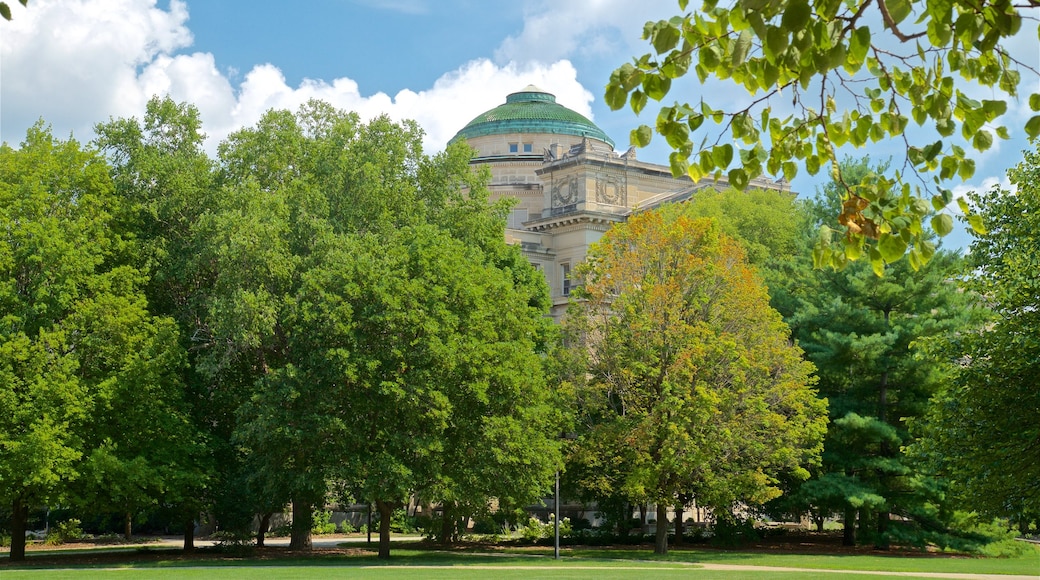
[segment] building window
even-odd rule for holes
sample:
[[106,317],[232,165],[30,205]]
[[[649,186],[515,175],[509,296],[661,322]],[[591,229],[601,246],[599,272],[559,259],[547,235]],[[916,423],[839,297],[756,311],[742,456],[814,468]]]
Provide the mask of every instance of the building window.
[[570,264],[561,264],[562,288],[562,296],[569,296],[571,289],[571,281]]
[[528,220],[528,208],[514,208],[509,215],[507,225],[508,228],[513,229],[522,229],[522,224]]
[[519,149],[518,148],[518,143],[510,143],[509,146],[509,152],[512,153],[517,153]]
[[530,143],[524,143],[523,146],[523,152],[526,153],[531,153],[533,150],[533,145]]

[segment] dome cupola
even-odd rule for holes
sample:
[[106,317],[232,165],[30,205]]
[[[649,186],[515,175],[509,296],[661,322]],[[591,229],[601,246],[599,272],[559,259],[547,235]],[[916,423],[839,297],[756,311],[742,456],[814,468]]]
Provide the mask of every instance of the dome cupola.
[[597,126],[581,114],[557,103],[554,95],[544,91],[533,85],[529,85],[522,90],[508,95],[505,103],[483,113],[472,120],[453,137],[452,141],[496,135],[521,134],[555,134],[585,137],[607,143],[612,149],[615,143]]

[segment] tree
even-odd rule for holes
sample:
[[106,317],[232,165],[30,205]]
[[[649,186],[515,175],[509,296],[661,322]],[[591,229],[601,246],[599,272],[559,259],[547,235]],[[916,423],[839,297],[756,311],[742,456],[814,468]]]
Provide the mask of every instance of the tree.
[[[1016,98],[1023,71],[1036,75],[1005,44],[1030,19],[1026,11],[1040,5],[1034,0],[980,4],[962,0],[859,0],[854,2],[793,0],[741,0],[730,6],[707,0],[698,11],[645,25],[643,36],[655,50],[612,72],[604,100],[614,110],[628,105],[639,114],[651,99],[661,101],[668,95],[673,81],[693,72],[700,81],[731,82],[749,93],[750,99],[726,106],[701,98],[700,103],[679,102],[660,107],[654,129],[644,124],[631,132],[632,143],[644,147],[656,130],[674,150],[669,159],[674,175],[726,177],[738,189],[763,172],[792,180],[802,163],[813,176],[827,164],[842,193],[835,215],[845,235],[819,239],[816,265],[838,265],[866,254],[877,267],[930,244],[925,220],[940,237],[952,230],[949,214],[931,215],[953,202],[953,193],[941,185],[949,179],[972,177],[976,163],[955,137],[955,133],[977,151],[989,150],[995,137],[1008,139],[1008,128],[996,124],[1009,108],[1002,97],[978,100],[969,96],[979,88]],[[872,175],[869,179],[849,180],[843,175],[836,150],[847,144],[858,148],[886,139],[905,141],[907,156],[894,176]],[[934,143],[928,135],[910,137],[906,132],[911,119],[918,125],[934,124]],[[1040,135],[1040,115],[1034,114],[1023,126],[1028,137]],[[912,174],[934,173],[932,182],[911,187]],[[1033,112],[1040,111],[1040,93],[1033,92],[1027,101]],[[972,215],[968,222],[981,233],[981,218]],[[701,146],[694,145],[697,131],[706,133]],[[679,0],[679,9],[685,11],[689,0]],[[914,270],[928,257],[919,255]]]
[[585,429],[577,443],[579,452],[596,457],[601,449],[612,449],[621,457],[604,461],[615,466],[614,490],[631,501],[658,504],[656,553],[667,553],[667,510],[681,494],[694,495],[699,504],[714,508],[717,514],[726,513],[739,503],[757,505],[777,495],[776,480],[782,474],[808,477],[805,467],[817,460],[825,424],[825,401],[816,398],[811,385],[811,366],[801,359],[801,350],[789,343],[787,330],[778,313],[769,307],[766,290],[748,264],[738,243],[721,233],[713,220],[692,218],[685,207],[669,206],[658,211],[640,214],[611,229],[576,272],[583,284],[565,322],[573,348],[586,361],[574,377],[579,383],[579,419]]
[[[908,430],[908,419],[922,416],[946,375],[946,364],[929,356],[921,344],[969,328],[968,296],[958,291],[955,281],[964,266],[955,253],[940,250],[916,272],[906,260],[888,266],[883,278],[874,274],[871,265],[861,262],[850,263],[842,270],[812,270],[806,255],[781,266],[781,275],[770,276],[777,284],[772,289],[796,340],[817,369],[820,393],[830,401],[830,422],[820,470],[792,494],[794,504],[812,512],[818,521],[838,513],[845,518],[845,543],[856,543],[857,520],[864,539],[873,539],[880,548],[903,530],[889,525],[889,513],[900,515],[905,527],[942,529],[931,510],[939,503],[935,482],[903,451],[914,439]],[[840,205],[840,185],[831,183],[809,204],[810,228],[833,221],[834,210]],[[869,159],[844,163],[843,173],[851,179],[870,173]]]
[[980,307],[990,312],[983,330],[950,336],[938,350],[956,359],[957,367],[950,381],[937,395],[920,432],[923,438],[918,449],[940,473],[950,478],[968,506],[992,517],[1009,517],[1021,521],[1040,516],[1040,470],[1037,459],[1040,436],[1040,362],[1040,314],[1037,310],[1038,267],[1040,219],[1035,209],[1040,201],[1040,153],[1032,150],[1008,176],[1017,189],[1014,193],[998,188],[970,196],[978,207],[988,233],[975,236],[968,259],[971,268],[964,282],[965,290],[983,297]]
[[[206,251],[206,237],[199,235],[200,219],[215,206],[218,192],[216,167],[202,149],[204,137],[197,108],[154,96],[147,104],[143,119],[114,119],[95,127],[98,147],[110,157],[112,179],[118,196],[124,201],[115,221],[136,240],[135,266],[151,274],[143,283],[150,313],[171,318],[176,322],[176,336],[187,359],[169,368],[178,375],[179,388],[159,389],[158,409],[171,413],[168,435],[182,444],[181,451],[192,455],[188,464],[180,463],[179,477],[164,482],[162,500],[183,519],[185,550],[192,550],[195,521],[203,509],[225,520],[224,497],[230,495],[235,503],[242,503],[243,493],[235,476],[242,462],[230,444],[236,398],[229,395],[230,389],[216,388],[200,370],[206,326],[205,309],[215,275],[212,261]],[[129,391],[121,404],[131,405],[146,404]],[[180,420],[173,417],[186,417],[191,425],[191,435],[185,434]],[[159,402],[168,402],[170,407],[163,408]]]
[[[31,505],[71,499],[71,484],[86,469],[83,461],[107,427],[94,412],[127,388],[148,390],[169,380],[163,359],[179,356],[175,343],[170,342],[169,320],[148,315],[142,287],[145,277],[132,264],[136,249],[115,217],[121,214],[121,200],[114,194],[108,166],[98,152],[81,148],[77,141],[57,141],[40,122],[29,130],[20,150],[0,146],[0,319],[0,445],[0,497],[13,508],[11,559],[24,559],[26,512]],[[145,420],[153,409],[138,407],[122,419],[128,422]]]
[[485,507],[492,498],[520,503],[532,500],[547,486],[558,456],[548,392],[539,358],[551,339],[546,283],[516,249],[504,244],[505,204],[488,204],[485,176],[474,175],[468,166],[469,152],[462,144],[432,158],[422,153],[419,127],[379,118],[363,125],[356,116],[313,101],[297,112],[269,111],[257,126],[234,133],[221,147],[226,185],[218,209],[204,219],[202,228],[218,271],[208,315],[212,337],[207,368],[248,387],[250,393],[238,410],[235,437],[272,494],[292,498],[294,517],[293,547],[307,548],[311,507],[325,498],[330,480],[375,504],[380,514],[380,556],[389,557],[389,524],[393,509],[413,494],[466,508]]

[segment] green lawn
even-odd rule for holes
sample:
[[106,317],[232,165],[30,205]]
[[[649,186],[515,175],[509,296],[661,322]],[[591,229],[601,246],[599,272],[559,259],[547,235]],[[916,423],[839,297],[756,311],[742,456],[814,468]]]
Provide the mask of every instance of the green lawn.
[[[111,564],[89,567],[45,567],[32,565],[33,555],[25,567],[0,566],[2,580],[112,577],[129,580],[144,579],[212,578],[216,579],[261,578],[268,580],[287,578],[356,578],[369,579],[402,578],[445,579],[492,578],[498,580],[545,578],[610,580],[616,578],[666,578],[731,579],[752,577],[756,579],[827,578],[833,580],[841,575],[821,570],[865,570],[906,573],[1010,574],[1040,577],[1040,550],[1028,558],[1006,559],[860,556],[823,556],[788,554],[767,554],[705,550],[673,550],[666,558],[655,557],[646,550],[581,548],[564,550],[561,561],[551,559],[551,549],[488,553],[435,552],[395,548],[391,562],[381,562],[372,554],[304,559],[254,560],[173,560],[176,550],[170,550],[171,560],[159,559],[143,563]],[[700,564],[743,565],[812,569],[822,572],[791,571],[705,570]]]

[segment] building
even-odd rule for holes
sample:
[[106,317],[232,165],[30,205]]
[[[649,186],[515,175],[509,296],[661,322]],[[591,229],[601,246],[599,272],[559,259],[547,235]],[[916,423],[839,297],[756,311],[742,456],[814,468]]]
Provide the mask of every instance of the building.
[[[470,164],[489,167],[492,176],[490,187],[492,200],[510,196],[518,201],[509,218],[506,233],[508,241],[521,244],[524,253],[533,264],[544,272],[551,288],[553,305],[551,315],[558,320],[564,314],[572,286],[571,269],[585,259],[589,246],[597,241],[614,223],[625,221],[632,212],[689,199],[697,190],[707,187],[727,187],[726,181],[703,180],[694,184],[688,177],[674,178],[667,166],[639,161],[633,147],[620,154],[615,151],[613,140],[584,116],[557,103],[555,96],[534,86],[508,95],[505,103],[479,115],[458,132],[452,141],[464,139],[477,151]],[[786,186],[759,178],[748,187],[780,189]]]

